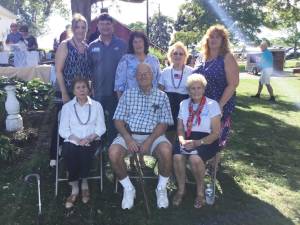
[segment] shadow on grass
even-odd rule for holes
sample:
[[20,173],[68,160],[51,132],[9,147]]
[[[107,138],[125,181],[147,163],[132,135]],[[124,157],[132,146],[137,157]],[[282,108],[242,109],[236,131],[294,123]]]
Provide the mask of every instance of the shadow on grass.
[[249,97],[251,96],[246,96],[242,95],[244,96],[238,96],[237,99],[237,106],[241,108],[247,109],[251,109],[252,106],[256,106],[258,105],[265,108],[271,108],[276,113],[278,112],[283,113],[287,113],[290,111],[295,112],[299,111],[299,108],[294,104],[290,102],[283,101],[279,99],[276,99],[276,103],[273,103],[269,101],[268,102],[269,96],[264,96],[263,94],[260,99],[254,98]]
[[[22,181],[25,174],[37,172],[41,175],[41,180],[43,221],[43,225],[274,225],[295,225],[292,221],[286,217],[273,206],[244,192],[234,178],[234,172],[221,170],[218,176],[218,199],[213,207],[206,206],[199,210],[193,208],[195,186],[187,185],[187,194],[181,207],[162,210],[156,209],[156,202],[155,191],[156,181],[146,181],[146,187],[152,211],[151,219],[146,218],[142,194],[138,184],[134,184],[137,188],[137,195],[134,208],[128,212],[120,209],[122,193],[114,194],[114,184],[107,178],[104,183],[104,191],[100,193],[98,186],[95,182],[91,182],[91,202],[84,205],[79,198],[72,210],[67,210],[63,207],[70,190],[66,182],[60,186],[59,195],[55,200],[54,195],[54,179],[53,174],[48,168],[47,146],[35,146],[35,150],[32,155],[16,165],[8,168],[1,168],[0,179],[1,189],[5,184],[9,187],[0,191],[0,203],[1,211],[0,218],[1,224],[8,225],[31,225],[36,224],[37,209],[37,194],[35,184],[31,188]],[[295,146],[299,145],[300,136],[299,128],[291,126],[268,115],[256,112],[250,112],[244,107],[239,107],[236,111],[234,117],[234,131],[230,145],[231,150],[224,155],[234,161],[241,161],[246,164],[253,164],[268,180],[267,173],[273,176],[269,178],[272,183],[274,177],[279,177],[293,189],[299,188],[299,171],[296,164],[300,160],[299,152],[296,151]],[[239,102],[247,102],[246,99],[238,98]],[[253,101],[250,106],[257,103]],[[173,192],[169,199],[172,199]]]
[[[248,112],[248,108],[257,103],[248,99],[242,100],[247,97],[241,96],[238,101],[240,107],[237,108],[234,114],[233,133],[230,142],[231,151],[226,153],[231,160],[239,160],[244,162],[245,164],[254,166],[260,175],[272,182],[273,182],[274,177],[278,180],[279,184],[288,185],[294,192],[300,188],[300,183],[299,179],[300,175],[300,170],[297,165],[300,160],[300,131],[299,127],[293,126],[275,118],[271,115],[269,115],[255,111]],[[293,104],[283,103],[279,103],[277,108],[282,108],[282,111],[278,110],[273,113],[284,113],[283,110],[292,110],[296,108]],[[247,106],[241,106],[239,102],[246,102],[250,104],[243,103]],[[260,102],[256,104],[265,104]],[[264,107],[273,107],[267,105]]]
[[[91,182],[91,202],[85,205],[79,198],[72,210],[65,210],[64,203],[70,190],[66,183],[61,184],[58,197],[54,199],[54,183],[52,173],[45,165],[46,159],[39,156],[40,160],[39,163],[32,166],[33,172],[37,172],[41,173],[42,183],[43,225],[109,225],[255,225],[295,225],[290,220],[282,215],[275,207],[260,200],[244,192],[228,172],[221,169],[218,175],[219,188],[217,193],[218,197],[214,206],[206,206],[199,210],[193,209],[193,204],[195,189],[194,185],[187,185],[187,194],[184,199],[182,206],[178,208],[171,207],[164,210],[160,210],[156,208],[156,199],[154,191],[156,186],[156,181],[146,181],[146,188],[152,213],[151,219],[148,219],[145,212],[142,194],[138,184],[134,184],[137,189],[137,195],[134,208],[128,212],[120,209],[122,197],[122,192],[113,194],[114,184],[106,179],[104,183],[104,190],[101,194],[96,182]],[[3,224],[14,224],[31,225],[35,224],[37,212],[37,195],[35,186],[28,187],[18,179],[14,192],[17,193],[17,199],[11,200],[12,197],[6,199],[10,203],[6,202],[4,197],[0,199],[2,206],[7,205],[12,208],[3,208],[0,218]],[[169,196],[170,202],[173,196]]]

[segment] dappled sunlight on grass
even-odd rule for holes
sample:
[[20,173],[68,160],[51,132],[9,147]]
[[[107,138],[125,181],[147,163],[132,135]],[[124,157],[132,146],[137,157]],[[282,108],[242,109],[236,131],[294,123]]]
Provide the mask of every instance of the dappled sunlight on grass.
[[299,99],[300,87],[300,80],[296,78],[273,79],[272,84],[277,98],[277,102],[273,104],[267,101],[268,96],[265,89],[260,99],[253,99],[248,96],[255,94],[258,82],[254,80],[242,80],[238,89],[237,108],[234,115],[233,132],[227,151],[224,152],[224,163],[226,167],[233,175],[235,180],[245,192],[273,205],[282,213],[286,216],[293,219],[296,224],[300,223],[300,195],[299,191],[300,187],[300,169],[298,165],[300,161],[300,110],[297,106],[297,99]]

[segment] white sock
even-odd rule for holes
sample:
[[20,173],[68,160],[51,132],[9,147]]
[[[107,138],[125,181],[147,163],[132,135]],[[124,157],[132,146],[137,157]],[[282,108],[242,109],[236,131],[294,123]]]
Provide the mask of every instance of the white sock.
[[81,184],[81,190],[88,190],[89,189],[87,179],[85,178],[83,178]]
[[125,190],[126,189],[134,189],[134,187],[130,180],[128,176],[123,179],[119,181]]
[[70,194],[74,195],[78,195],[79,193],[78,181],[73,181],[68,183],[71,185],[72,189],[72,193]]
[[159,181],[157,187],[157,189],[165,189],[167,185],[169,178],[170,177],[165,177],[161,175],[159,175]]

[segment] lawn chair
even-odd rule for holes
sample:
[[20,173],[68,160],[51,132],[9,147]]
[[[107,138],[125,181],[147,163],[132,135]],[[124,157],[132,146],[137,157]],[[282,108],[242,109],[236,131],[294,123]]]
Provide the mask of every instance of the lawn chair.
[[[152,156],[147,155],[143,157],[150,157],[154,159],[155,160],[153,168],[152,169],[151,167],[149,171],[149,167],[143,168],[143,179],[157,179],[158,177],[155,171],[157,166],[158,160]],[[130,179],[139,179],[139,176],[136,167],[134,168],[129,169],[129,156],[126,156],[125,159],[125,161],[128,166],[127,165],[128,171],[128,175]],[[119,180],[116,176],[115,181],[115,193],[117,193],[118,192]]]
[[[213,199],[215,199],[216,181],[217,181],[216,176],[218,170],[218,166],[220,161],[220,152],[218,152],[215,156],[206,162],[206,171],[205,176],[208,176],[209,178],[209,182],[212,186],[213,190]],[[187,179],[186,183],[191,184],[195,184],[195,182],[190,180],[189,179],[187,175]]]
[[[98,175],[87,177],[88,180],[99,180],[99,185],[101,193],[103,189],[103,155],[101,145],[99,145],[94,155],[95,155],[95,160],[93,161],[93,165],[90,172],[92,173],[95,171],[99,171],[99,175]],[[68,181],[67,175],[65,176],[60,176],[61,171],[59,171],[64,169],[60,165],[63,160],[63,158],[61,155],[61,147],[59,143],[59,132],[57,132],[57,144],[56,163],[56,167],[55,186],[55,197],[57,197],[58,193],[58,187],[60,182]],[[58,125],[60,121],[60,111],[58,114]]]

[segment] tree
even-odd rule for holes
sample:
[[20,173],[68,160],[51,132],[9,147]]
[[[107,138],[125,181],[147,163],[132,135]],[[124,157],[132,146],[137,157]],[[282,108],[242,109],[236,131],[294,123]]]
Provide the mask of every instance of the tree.
[[171,35],[173,32],[173,20],[169,17],[165,16],[160,13],[155,13],[149,20],[149,38],[151,42],[164,50],[167,50],[168,48],[171,37]]
[[[79,13],[83,15],[87,19],[88,23],[91,21],[91,9],[92,5],[96,3],[102,1],[106,1],[104,0],[71,0],[71,4],[72,14],[77,13]],[[120,0],[122,1],[136,3],[141,3],[146,0]],[[115,2],[118,0],[111,0],[109,1]]]
[[263,23],[263,17],[262,6],[265,4],[266,0],[249,0],[251,1],[239,0],[187,0],[187,2],[181,6],[175,24],[175,29],[178,31],[190,31],[197,32],[199,37],[202,37],[207,29],[212,25],[218,23],[225,25],[231,32],[234,36],[240,38],[240,36],[246,37],[245,39],[253,40],[257,39],[256,34],[259,30],[259,28]]
[[288,34],[288,38],[283,39],[285,43],[289,45],[293,45],[294,49],[294,53],[296,54],[297,48],[300,44],[300,8],[300,4],[299,0],[294,1],[284,0],[270,0],[267,5],[268,11],[272,12],[271,14],[267,14],[265,18],[266,27],[267,26],[279,29],[285,29],[287,34]]
[[0,0],[0,5],[4,6],[18,16],[18,23],[27,24],[33,34],[38,35],[44,32],[43,28],[46,20],[49,16],[55,9],[59,9],[62,14],[65,14],[66,9],[62,1],[58,0],[14,0],[16,1],[8,0]]
[[138,22],[140,21],[134,23],[130,23],[128,26],[129,28],[130,29],[134,31],[142,31],[146,33],[146,24],[142,22]]
[[187,45],[187,48],[194,48],[196,43],[199,42],[200,38],[199,33],[194,31],[186,31],[188,32],[183,31],[179,31],[177,32],[176,32],[172,41],[172,44],[178,41],[179,41],[183,42],[186,47]]
[[[32,32],[36,35],[43,33],[45,27],[45,23],[50,14],[55,10],[59,10],[60,14],[64,16],[69,15],[69,9],[67,9],[62,0],[0,0],[0,5],[4,6],[15,14],[19,16],[19,22],[28,24]],[[70,0],[72,14],[77,13],[81,13],[87,19],[88,23],[91,21],[91,9],[92,5],[96,3],[105,0]],[[140,3],[145,0],[120,0],[123,1],[129,2]],[[117,2],[117,0],[108,0],[112,2]]]

